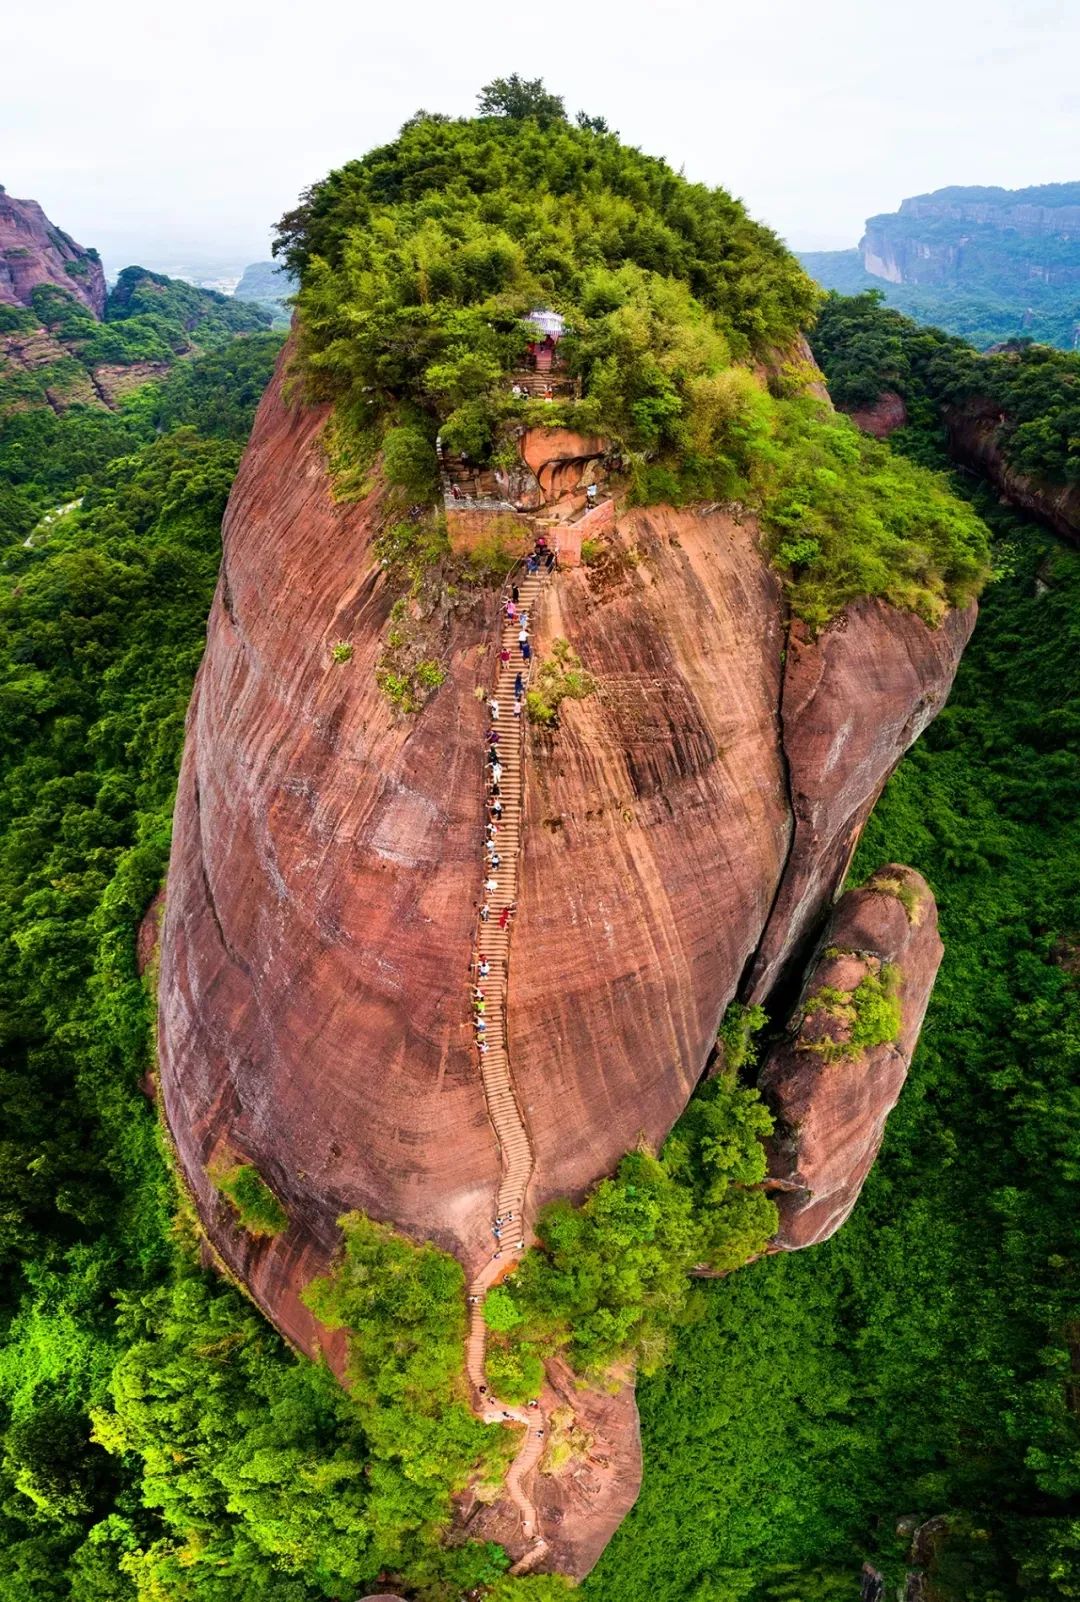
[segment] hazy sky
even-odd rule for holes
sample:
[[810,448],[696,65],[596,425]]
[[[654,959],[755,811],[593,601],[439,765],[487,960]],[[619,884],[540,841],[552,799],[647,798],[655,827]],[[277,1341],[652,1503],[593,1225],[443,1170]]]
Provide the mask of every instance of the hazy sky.
[[540,76],[575,109],[603,114],[623,138],[684,168],[690,178],[727,187],[798,249],[854,245],[867,215],[894,208],[903,196],[954,183],[1020,185],[1080,178],[1080,4],[1075,0],[778,0],[659,0],[550,0],[546,5],[467,0],[452,4],[383,0],[192,0],[88,5],[85,0],[25,0],[5,14],[5,82],[0,100],[0,179],[13,195],[33,197],[81,243],[98,245],[113,270],[135,259],[160,266],[201,254],[243,262],[268,255],[270,227],[306,184],[392,135],[416,108],[471,113],[479,86],[496,75]]

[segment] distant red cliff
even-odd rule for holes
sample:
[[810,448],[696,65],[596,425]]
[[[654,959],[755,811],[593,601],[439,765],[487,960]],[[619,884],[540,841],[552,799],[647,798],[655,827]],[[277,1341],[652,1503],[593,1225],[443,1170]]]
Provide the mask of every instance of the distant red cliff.
[[104,313],[106,290],[103,268],[96,252],[86,250],[53,224],[36,201],[15,199],[0,188],[0,304],[30,306],[32,290],[41,285],[49,285],[64,290],[82,302],[100,319]]

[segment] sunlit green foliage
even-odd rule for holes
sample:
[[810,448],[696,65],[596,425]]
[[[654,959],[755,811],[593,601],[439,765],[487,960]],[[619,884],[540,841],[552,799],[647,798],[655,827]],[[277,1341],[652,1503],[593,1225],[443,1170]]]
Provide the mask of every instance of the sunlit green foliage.
[[[311,395],[334,401],[338,433],[334,456],[347,466],[340,430],[354,435],[362,458],[381,435],[389,478],[419,497],[432,495],[437,431],[445,447],[482,463],[498,455],[510,424],[559,423],[606,435],[625,470],[629,497],[638,501],[743,500],[761,509],[795,609],[815,628],[859,595],[880,595],[936,621],[947,604],[965,604],[986,578],[982,525],[939,484],[860,437],[806,391],[806,374],[779,359],[811,316],[815,298],[793,259],[725,193],[694,185],[591,125],[570,126],[550,96],[541,111],[525,109],[543,87],[513,80],[492,86],[503,113],[466,122],[417,115],[393,143],[329,175],[281,225],[281,249],[298,278],[301,363]],[[582,380],[582,398],[550,404],[512,397],[506,375],[523,357],[531,309],[554,306],[567,320],[560,348],[568,370]],[[771,391],[747,363],[754,354],[772,363]]]
[[582,666],[580,660],[564,638],[558,638],[553,641],[550,655],[542,660],[533,676],[533,683],[527,692],[526,701],[529,718],[540,725],[550,727],[557,723],[559,707],[565,699],[584,699],[595,692],[595,680]]
[[761,1250],[776,1227],[776,1207],[758,1188],[766,1170],[762,1140],[773,1123],[759,1096],[729,1073],[713,1078],[697,1092],[657,1158],[645,1151],[627,1154],[614,1176],[599,1183],[579,1208],[564,1200],[549,1204],[536,1220],[540,1246],[527,1252],[516,1272],[485,1298],[484,1318],[519,1362],[561,1349],[578,1372],[596,1377],[611,1365],[632,1360],[643,1374],[656,1372],[668,1358],[673,1331],[695,1316],[690,1274],[699,1267],[723,1272],[740,1266]]
[[884,964],[879,973],[866,973],[852,992],[824,985],[809,996],[803,1004],[802,1011],[807,1018],[822,1012],[845,1027],[843,1040],[826,1037],[801,1043],[800,1049],[818,1053],[831,1062],[856,1057],[864,1051],[897,1038],[901,1023],[898,970],[892,964]]
[[288,1214],[254,1166],[250,1164],[238,1164],[228,1167],[212,1167],[209,1176],[215,1186],[230,1202],[241,1224],[251,1234],[257,1236],[278,1234],[288,1227]]

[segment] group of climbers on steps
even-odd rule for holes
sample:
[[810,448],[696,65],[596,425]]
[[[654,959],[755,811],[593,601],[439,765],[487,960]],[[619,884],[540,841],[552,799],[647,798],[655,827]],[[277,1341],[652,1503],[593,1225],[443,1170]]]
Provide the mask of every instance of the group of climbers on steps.
[[510,929],[516,907],[518,859],[521,840],[523,788],[522,776],[524,711],[532,657],[530,618],[543,581],[557,563],[544,535],[540,535],[503,603],[495,687],[487,699],[488,724],[484,738],[484,779],[483,888],[479,911],[477,944],[470,971],[470,1006],[485,1096],[502,1155],[502,1172],[491,1223],[494,1251],[470,1286],[468,1369],[482,1417],[526,1425],[525,1440],[507,1476],[508,1495],[521,1511],[524,1533],[534,1538],[534,1547],[522,1562],[529,1565],[547,1548],[538,1531],[535,1510],[522,1485],[522,1477],[533,1469],[542,1451],[545,1421],[536,1399],[525,1408],[511,1408],[490,1394],[484,1370],[487,1333],[482,1310],[484,1295],[503,1273],[506,1260],[526,1250],[525,1198],[534,1163],[530,1140],[513,1088],[508,1058],[505,1015]]

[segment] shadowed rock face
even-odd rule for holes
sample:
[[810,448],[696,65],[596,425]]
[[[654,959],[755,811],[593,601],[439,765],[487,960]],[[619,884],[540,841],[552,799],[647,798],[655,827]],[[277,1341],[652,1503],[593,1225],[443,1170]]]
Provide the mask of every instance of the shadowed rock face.
[[1076,542],[1080,539],[1080,486],[1043,480],[1017,471],[1007,461],[1001,442],[1003,418],[997,405],[974,398],[961,407],[946,408],[945,415],[950,456],[986,477],[1009,503],[1045,524],[1061,537]]
[[71,294],[89,308],[99,320],[103,315],[106,295],[104,273],[101,263],[50,222],[36,200],[19,200],[0,191],[0,304],[29,306],[32,290],[39,285],[50,284]]
[[[904,1083],[942,955],[934,897],[922,877],[909,868],[888,864],[863,888],[842,895],[829,919],[799,999],[791,1036],[767,1056],[758,1084],[777,1118],[777,1128],[768,1142],[769,1176],[781,1219],[773,1249],[789,1250],[819,1243],[833,1234],[848,1217],[879,1149],[886,1120]],[[851,1026],[836,1007],[807,1011],[807,1002],[825,989],[829,994],[851,994],[868,974],[879,975],[886,964],[893,965],[899,985],[901,1027],[895,1040],[837,1057],[850,1038]]]
[[[159,1053],[164,1103],[183,1169],[214,1249],[288,1337],[342,1371],[344,1346],[305,1310],[299,1293],[334,1255],[339,1215],[356,1207],[455,1252],[471,1272],[490,1254],[490,1217],[500,1163],[470,1040],[467,977],[480,879],[482,706],[472,692],[490,679],[498,596],[461,586],[421,620],[447,678],[420,713],[402,718],[375,684],[394,591],[371,546],[389,510],[379,487],[360,503],[334,505],[319,439],[326,412],[284,402],[280,369],[264,400],[225,515],[223,564],[192,706],[178,793],[161,953]],[[585,700],[563,702],[555,735],[534,734],[526,766],[526,832],[509,977],[509,1058],[537,1160],[529,1204],[584,1190],[642,1136],[658,1143],[680,1113],[712,1050],[718,1023],[748,970],[759,994],[812,929],[837,889],[856,832],[893,765],[945,697],[974,614],[935,630],[884,605],[855,607],[816,642],[787,634],[779,582],[759,551],[756,526],[723,510],[652,508],[623,514],[600,565],[561,573],[544,590],[530,629],[540,658],[565,637],[598,685]],[[593,1488],[580,1506],[584,1478],[537,1487],[544,1535],[571,1573],[584,1574],[637,1493],[637,1446],[632,1394],[627,1390],[591,1434],[618,1437],[583,1471]],[[286,1206],[291,1226],[280,1238],[254,1240],[239,1229],[205,1173],[214,1158],[252,1161]],[[330,647],[348,640],[353,658],[335,665]]]

